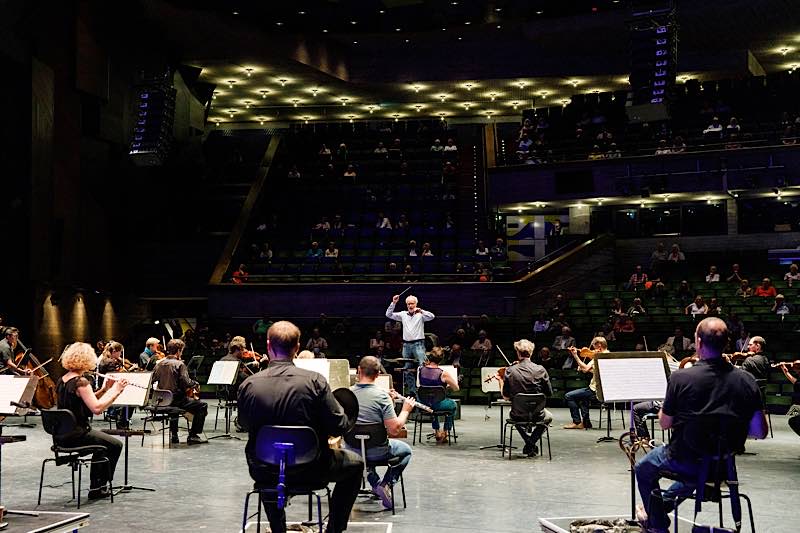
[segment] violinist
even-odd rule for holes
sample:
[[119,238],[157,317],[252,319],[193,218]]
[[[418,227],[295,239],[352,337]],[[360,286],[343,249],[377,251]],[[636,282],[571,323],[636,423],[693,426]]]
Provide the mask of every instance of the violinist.
[[[207,403],[187,397],[186,391],[200,384],[190,378],[186,365],[181,359],[185,344],[181,339],[172,339],[166,344],[167,355],[155,367],[153,374],[153,382],[158,382],[159,389],[172,391],[173,397],[172,406],[178,407],[192,414],[192,422],[187,444],[191,445],[209,442],[202,436],[204,423],[207,413]],[[178,443],[178,420],[176,416],[170,420],[171,443]]]
[[[800,404],[800,383],[798,379],[792,372],[796,373],[800,372],[800,360],[793,363],[780,363],[774,366],[779,366],[787,379],[793,386],[793,394],[792,392],[793,406],[789,409],[790,416],[788,420],[788,424],[795,433],[800,437]],[[797,413],[792,416],[791,413]]]
[[227,394],[228,399],[232,401],[235,400],[238,393],[238,385],[256,372],[246,365],[254,360],[244,360],[244,355],[247,351],[245,338],[240,336],[236,336],[231,339],[228,348],[228,354],[221,358],[222,361],[239,361],[240,363],[237,378],[232,386],[228,387]]
[[767,379],[770,367],[770,362],[765,353],[766,340],[760,336],[752,336],[748,345],[746,354],[742,354],[745,358],[741,364],[740,368],[750,373],[757,379]]
[[[123,366],[123,362],[121,356],[123,348],[122,344],[111,339],[104,347],[100,357],[97,369],[99,374],[105,374],[123,372],[127,371],[126,366]],[[128,429],[130,417],[133,408],[125,407],[112,407],[108,409],[107,413],[111,418],[115,418],[117,429]],[[100,384],[102,384],[104,378],[100,377]]]
[[[514,343],[518,363],[508,367],[504,376],[497,375],[504,399],[512,400],[515,395],[522,393],[543,394],[547,397],[552,396],[552,388],[547,371],[544,367],[531,361],[531,357],[535,349],[534,343],[526,339],[522,339]],[[547,409],[543,409],[537,422],[530,434],[526,433],[526,424],[514,425],[525,442],[523,453],[530,457],[535,456],[538,452],[537,442],[546,428],[553,420],[553,416]],[[510,419],[523,419],[527,413],[516,413],[512,405]]]
[[7,327],[5,333],[5,338],[0,343],[0,363],[3,367],[0,367],[0,373],[12,373],[24,375],[29,375],[32,373],[30,369],[24,369],[19,367],[16,363],[16,354],[26,351],[26,347],[18,340],[19,334],[19,330],[15,327]]
[[[459,386],[458,381],[449,374],[443,371],[439,366],[443,359],[444,355],[443,349],[438,346],[434,346],[427,358],[425,365],[420,367],[418,371],[419,381],[420,386],[426,386],[443,387],[452,391],[459,391]],[[448,441],[449,432],[452,428],[453,424],[453,420],[457,407],[456,403],[451,398],[445,398],[440,401],[429,406],[437,411],[446,411],[450,414],[445,415],[444,429],[440,430],[438,417],[432,417],[432,426],[436,440],[439,445]]]
[[[588,387],[571,391],[565,395],[565,400],[570,409],[572,419],[572,423],[564,426],[564,429],[590,429],[592,426],[589,413],[589,405],[592,400],[596,399],[596,377],[594,371],[594,359],[592,359],[586,364],[579,355],[579,351],[573,346],[568,349],[573,357],[580,371],[584,373],[591,373],[592,377]],[[593,339],[588,350],[595,352],[608,352],[607,342],[605,338],[597,336]]]
[[112,478],[123,445],[120,440],[91,428],[91,416],[101,414],[120,395],[127,384],[127,380],[115,381],[107,379],[101,389],[95,392],[83,374],[95,370],[97,363],[97,358],[92,346],[86,343],[77,342],[67,347],[61,359],[61,365],[68,371],[57,383],[57,408],[70,410],[74,414],[77,424],[76,431],[66,436],[53,438],[58,444],[66,447],[101,446],[103,450],[94,453],[90,472],[91,486],[88,494],[89,500],[110,497],[107,487],[109,470],[105,464],[96,462],[103,457],[108,459]]
[[159,339],[153,337],[147,338],[146,345],[144,351],[140,354],[139,359],[139,366],[142,368],[147,368],[149,364],[151,359],[157,355],[158,351],[158,347],[160,343]]

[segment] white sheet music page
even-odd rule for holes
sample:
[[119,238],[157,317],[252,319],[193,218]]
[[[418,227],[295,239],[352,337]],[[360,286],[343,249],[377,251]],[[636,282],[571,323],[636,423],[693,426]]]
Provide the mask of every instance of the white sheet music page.
[[213,365],[208,379],[207,384],[212,385],[232,385],[237,375],[240,362],[238,361],[216,361]]
[[642,400],[659,400],[664,398],[667,386],[667,380],[663,360],[659,358],[627,358],[623,359],[602,359],[594,362],[599,368],[604,402]]
[[[151,378],[152,378],[152,372],[127,372],[125,373],[109,373],[108,375],[116,380],[119,379],[125,379],[130,383],[115,400],[112,404],[114,406],[143,406],[146,401]],[[134,384],[139,385],[141,386],[134,386]]]
[[12,375],[4,375],[0,377],[0,414],[7,414],[12,415],[16,413],[17,407],[10,405],[10,401],[19,402],[27,385],[29,380],[24,378],[18,378]]

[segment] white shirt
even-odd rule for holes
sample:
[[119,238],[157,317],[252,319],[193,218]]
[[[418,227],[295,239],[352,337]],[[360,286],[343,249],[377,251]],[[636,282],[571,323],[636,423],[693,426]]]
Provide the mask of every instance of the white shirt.
[[432,321],[435,317],[434,313],[417,308],[418,312],[411,314],[407,311],[398,312],[394,312],[395,305],[392,301],[389,305],[386,312],[386,317],[393,320],[401,322],[403,327],[403,340],[407,342],[419,340],[423,340],[425,336],[424,329],[424,322]]
[[458,151],[458,149],[456,145],[447,145],[446,147],[445,145],[443,151],[448,152],[453,152]]
[[718,282],[720,281],[720,277],[718,273],[714,273],[716,274],[708,274],[706,277],[706,282],[710,283],[713,282]]

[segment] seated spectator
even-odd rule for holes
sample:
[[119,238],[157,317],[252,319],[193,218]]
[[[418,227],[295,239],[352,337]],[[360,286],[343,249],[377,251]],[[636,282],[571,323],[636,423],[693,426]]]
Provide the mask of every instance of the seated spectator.
[[785,301],[785,297],[781,294],[777,294],[773,305],[770,311],[775,314],[780,316],[788,314],[791,312],[790,307]]
[[610,311],[610,315],[613,319],[620,316],[626,314],[626,310],[625,310],[623,302],[620,298],[614,298],[611,303]]
[[372,354],[376,353],[379,347],[385,348],[385,342],[383,339],[383,333],[381,330],[377,330],[373,336],[369,341],[369,349]]
[[324,144],[322,144],[320,149],[318,153],[319,159],[323,162],[327,163],[331,161],[332,157],[331,150]]
[[665,246],[663,242],[658,242],[655,250],[651,253],[650,260],[650,271],[654,276],[658,276],[662,272],[664,263],[667,261],[668,254],[665,249]]
[[476,256],[488,256],[490,252],[489,249],[482,240],[479,240],[478,243],[475,253]]
[[614,322],[613,329],[614,333],[631,333],[635,332],[635,323],[632,317],[626,315],[622,315]]
[[392,230],[392,224],[388,216],[385,216],[383,212],[379,212],[377,218],[376,222],[375,227],[379,229],[387,229]]
[[430,243],[426,242],[424,243],[423,243],[421,255],[423,257],[433,257],[434,255],[431,249],[431,247]]
[[709,136],[715,136],[720,137],[722,134],[724,129],[718,117],[714,116],[710,125],[704,130],[703,129],[703,134]]
[[627,311],[627,315],[632,317],[636,315],[642,315],[646,314],[646,311],[642,304],[641,298],[636,297],[633,301],[631,307]]
[[734,135],[739,136],[741,129],[736,118],[735,117],[731,117],[728,124],[725,129],[725,133],[729,136]]
[[269,243],[264,243],[261,248],[259,255],[259,261],[264,262],[270,263],[273,257],[273,252],[270,247]]
[[488,363],[488,357],[493,347],[491,340],[487,337],[487,333],[485,330],[481,330],[478,334],[478,338],[472,344],[470,349],[477,352],[481,352],[481,359],[486,358]]
[[526,134],[530,135],[534,130],[534,126],[529,118],[525,118],[521,127],[518,133],[517,139],[520,139]]
[[733,132],[728,135],[728,140],[725,144],[725,149],[728,150],[738,149],[741,148],[741,144],[739,141],[739,136],[737,132]]
[[246,264],[240,264],[237,270],[233,272],[232,277],[232,282],[235,284],[241,284],[248,281],[249,274],[248,274]]
[[375,154],[382,155],[384,156],[388,154],[388,149],[384,146],[383,142],[379,142],[373,153]]
[[561,332],[564,326],[570,328],[570,325],[566,318],[565,313],[560,313],[551,323],[549,331],[552,332]]
[[539,351],[537,355],[533,358],[534,362],[542,366],[547,370],[556,369],[561,366],[551,354],[551,351],[549,347],[543,346]]
[[740,283],[745,279],[744,275],[740,272],[740,268],[739,264],[732,264],[732,272],[730,276],[726,277],[726,282]]
[[800,281],[800,271],[797,264],[791,264],[788,272],[784,275],[784,279],[787,283],[788,287],[792,287],[794,281]]
[[785,128],[783,135],[781,137],[781,141],[783,145],[795,145],[798,141],[797,136],[795,132],[793,127],[790,125]]
[[456,168],[450,160],[444,162],[442,170],[442,173],[444,177],[451,177],[455,175],[456,173]]
[[686,148],[686,144],[681,136],[676,136],[673,141],[673,145],[671,149],[671,153],[681,153],[685,152]]
[[433,143],[430,148],[430,152],[437,154],[441,154],[444,150],[444,146],[441,143],[440,139],[435,139]]
[[337,161],[342,162],[347,162],[349,158],[348,150],[345,143],[341,143],[337,150],[336,157]]
[[590,160],[599,160],[604,159],[604,155],[601,150],[599,145],[594,145],[591,151],[588,156],[589,161]]
[[328,232],[331,228],[330,224],[327,217],[322,217],[318,223],[313,226],[312,230],[319,232]]
[[334,216],[333,222],[331,224],[331,229],[336,230],[342,230],[344,227],[343,220],[342,222],[342,217],[339,213]]
[[301,178],[301,174],[297,166],[298,165],[293,165],[286,176],[290,179],[299,179]]
[[524,133],[520,139],[516,151],[518,159],[523,160],[527,157],[533,145],[533,141],[529,137],[527,133]]
[[477,263],[475,271],[475,275],[479,282],[487,282],[491,281],[492,274],[490,269],[486,265],[482,263]]
[[338,248],[336,248],[335,244],[332,240],[328,245],[327,249],[324,252],[324,257],[329,258],[334,258],[334,259],[338,258],[339,254],[339,252]]
[[775,287],[771,285],[771,281],[769,277],[764,277],[762,282],[753,292],[753,296],[759,297],[770,298],[774,298],[777,294]]
[[719,302],[717,297],[712,297],[708,303],[708,316],[714,316],[719,317],[723,314],[723,310]]
[[568,302],[562,293],[557,293],[554,301],[550,308],[550,316],[556,316],[567,315],[569,308],[569,304]]
[[609,147],[605,154],[605,159],[614,159],[622,157],[622,153],[615,142],[611,142]]
[[694,318],[699,315],[704,315],[708,314],[708,306],[701,295],[697,295],[692,303],[685,308],[685,314],[690,315]]
[[561,328],[561,335],[556,336],[551,347],[554,350],[562,351],[574,346],[575,346],[575,340],[572,336],[570,327],[565,326]]
[[396,160],[401,160],[403,157],[401,141],[399,138],[395,138],[391,146],[388,151],[389,158]]
[[687,280],[682,280],[676,290],[676,295],[680,302],[681,302],[681,306],[685,307],[694,297],[693,292],[690,287]]
[[673,336],[668,337],[665,343],[666,346],[670,346],[672,349],[672,355],[679,354],[694,349],[694,344],[690,338],[684,336],[682,328],[676,326]]
[[555,219],[550,226],[547,233],[548,237],[560,236],[565,234],[565,229],[562,225],[560,219]]
[[551,321],[546,317],[545,313],[540,313],[533,325],[533,329],[534,335],[547,332],[549,330]]
[[630,277],[625,287],[629,290],[637,290],[644,289],[645,284],[648,280],[647,274],[643,272],[641,265],[636,265],[634,273]]
[[751,297],[753,294],[753,290],[749,285],[749,281],[746,279],[741,279],[740,285],[735,294],[735,295],[743,298],[744,299]]
[[686,260],[685,254],[681,251],[679,246],[676,242],[672,245],[666,261],[669,261],[677,263],[682,262]]
[[453,138],[448,138],[447,143],[443,150],[446,153],[450,153],[451,157],[457,153],[458,149],[455,143]]
[[357,173],[354,166],[352,164],[348,164],[346,169],[344,173],[343,172],[343,177],[352,178],[353,178],[357,177]]
[[317,241],[313,241],[310,247],[307,251],[306,256],[307,259],[319,259],[323,257],[323,250],[319,248],[319,244]]
[[408,162],[406,161],[402,161],[400,165],[400,176],[407,176],[409,167],[408,166]]
[[321,336],[320,330],[317,328],[313,328],[311,336],[307,342],[306,349],[314,353],[315,357],[320,358],[320,357],[325,358],[325,352],[328,348],[328,344],[325,338]]
[[412,282],[417,280],[417,276],[414,274],[412,266],[413,265],[407,264],[404,268],[403,275],[400,281],[407,282]]
[[663,155],[671,153],[671,149],[667,143],[666,139],[660,139],[657,147],[655,151],[655,155]]
[[706,275],[705,279],[707,283],[715,283],[720,281],[720,277],[717,271],[717,267],[712,265],[709,269],[709,273]]
[[410,242],[409,240],[408,250],[406,255],[410,257],[416,257],[419,255],[417,249],[417,243],[415,240],[411,240]]
[[490,250],[491,255],[496,259],[501,259],[506,257],[506,251],[505,244],[503,239],[498,237],[495,242],[495,244]]
[[407,217],[407,215],[403,213],[399,216],[396,226],[395,224],[395,229],[400,230],[404,230],[409,228],[409,223]]
[[400,273],[398,265],[396,262],[390,262],[387,267],[386,275],[386,279],[390,281],[396,281],[400,279]]
[[605,145],[613,139],[613,134],[607,130],[606,126],[603,126],[600,132],[597,134],[596,139],[600,145]]

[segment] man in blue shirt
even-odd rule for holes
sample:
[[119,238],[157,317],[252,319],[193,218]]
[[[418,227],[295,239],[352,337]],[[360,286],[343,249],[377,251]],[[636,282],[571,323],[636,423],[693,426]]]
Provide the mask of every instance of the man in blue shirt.
[[415,363],[406,362],[404,370],[404,393],[416,396],[416,374],[410,371],[422,365],[425,358],[425,338],[424,323],[434,319],[435,315],[418,307],[418,300],[416,296],[410,295],[406,298],[407,312],[395,312],[395,307],[401,296],[395,294],[386,312],[386,318],[401,322],[403,326],[403,341],[402,358],[415,359]]

